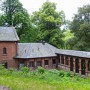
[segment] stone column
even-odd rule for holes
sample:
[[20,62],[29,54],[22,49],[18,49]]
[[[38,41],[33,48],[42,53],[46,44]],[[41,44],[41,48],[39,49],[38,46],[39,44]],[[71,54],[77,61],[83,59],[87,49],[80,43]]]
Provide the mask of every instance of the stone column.
[[85,63],[86,67],[85,72],[86,76],[88,76],[88,59],[85,59]]
[[82,71],[81,66],[81,58],[79,58],[79,74],[81,75],[82,74],[81,71]]
[[37,61],[38,60],[34,59],[35,63],[35,68],[37,68]]
[[53,68],[52,59],[51,57],[49,60],[49,68],[52,69]]
[[44,61],[45,61],[43,57],[42,62],[42,66],[44,69],[45,64]]
[[73,71],[76,72],[75,69],[76,69],[76,65],[75,61],[76,63],[76,58],[73,58]]
[[61,63],[61,54],[60,56],[60,65]]

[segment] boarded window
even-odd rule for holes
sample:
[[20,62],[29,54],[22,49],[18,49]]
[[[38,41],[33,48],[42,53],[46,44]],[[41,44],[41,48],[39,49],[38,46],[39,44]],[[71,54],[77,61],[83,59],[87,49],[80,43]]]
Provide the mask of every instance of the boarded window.
[[3,48],[3,54],[7,54],[7,49],[5,48]]
[[48,60],[45,60],[45,65],[48,65]]
[[31,67],[34,67],[34,62],[33,61],[29,63],[30,68]]

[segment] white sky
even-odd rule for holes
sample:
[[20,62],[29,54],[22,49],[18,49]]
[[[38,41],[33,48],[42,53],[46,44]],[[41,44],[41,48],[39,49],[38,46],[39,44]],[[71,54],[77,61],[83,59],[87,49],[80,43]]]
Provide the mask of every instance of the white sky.
[[[57,11],[59,11],[63,10],[65,12],[66,18],[66,19],[71,20],[72,20],[73,14],[76,13],[77,13],[78,7],[80,7],[84,5],[90,4],[90,0],[49,0],[49,1],[57,3]],[[23,7],[27,9],[30,14],[34,11],[40,10],[39,9],[46,0],[19,0],[23,5]]]

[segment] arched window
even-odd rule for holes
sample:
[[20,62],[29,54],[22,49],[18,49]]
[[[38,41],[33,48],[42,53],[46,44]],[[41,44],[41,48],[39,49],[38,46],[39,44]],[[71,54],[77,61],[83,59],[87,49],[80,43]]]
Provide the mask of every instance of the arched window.
[[5,48],[3,48],[3,54],[7,54],[7,49]]

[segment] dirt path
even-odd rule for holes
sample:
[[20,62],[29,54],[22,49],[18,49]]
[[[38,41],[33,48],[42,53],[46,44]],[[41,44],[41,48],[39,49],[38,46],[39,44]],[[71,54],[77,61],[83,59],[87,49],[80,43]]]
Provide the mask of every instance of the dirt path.
[[0,86],[0,90],[10,90],[10,89],[4,86]]

